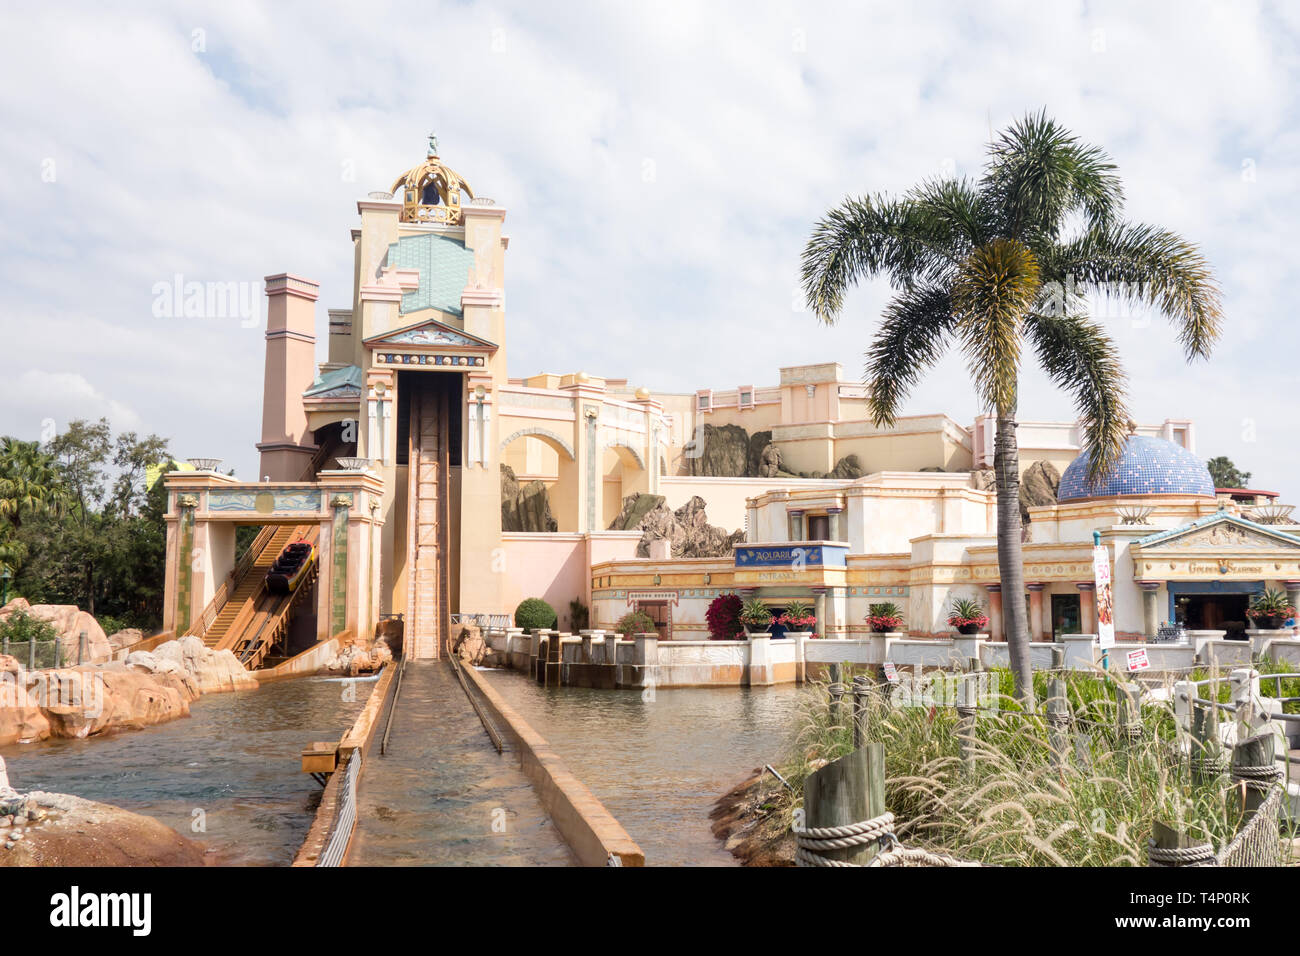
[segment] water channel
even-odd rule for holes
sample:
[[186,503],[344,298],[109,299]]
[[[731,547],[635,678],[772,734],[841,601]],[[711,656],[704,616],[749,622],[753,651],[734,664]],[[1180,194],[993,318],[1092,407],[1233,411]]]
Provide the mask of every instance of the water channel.
[[[59,739],[0,748],[13,786],[72,794],[148,815],[210,848],[213,863],[233,865],[288,865],[306,835],[321,788],[300,769],[300,751],[313,740],[338,740],[353,722],[373,688],[374,678],[351,681],[340,678],[303,678],[265,684],[257,689],[206,695],[191,704],[191,716],[144,729],[75,740]],[[199,821],[206,830],[191,829]]]
[[440,661],[408,662],[400,690],[387,752],[382,756],[377,745],[363,766],[358,795],[358,822],[348,856],[349,866],[391,865],[558,866],[577,862],[551,821],[512,752],[497,753],[449,665]]
[[521,674],[500,670],[483,670],[496,690],[545,738],[573,772],[598,797],[644,851],[647,865],[735,865],[737,861],[711,833],[708,815],[718,797],[745,778],[755,768],[781,759],[796,725],[800,689],[792,684],[763,688],[692,688],[656,690],[651,700],[636,690],[597,690],[569,687],[543,687]]

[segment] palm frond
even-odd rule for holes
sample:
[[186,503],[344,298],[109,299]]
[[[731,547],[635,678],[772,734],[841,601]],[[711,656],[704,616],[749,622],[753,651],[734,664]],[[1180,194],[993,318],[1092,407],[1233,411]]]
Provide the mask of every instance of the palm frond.
[[1173,322],[1188,358],[1206,358],[1221,332],[1222,314],[1221,292],[1208,262],[1198,248],[1171,231],[1150,225],[1125,223],[1093,228],[1077,239],[1062,246],[1053,258],[1052,270],[1064,280],[1071,275],[1078,287],[1089,287],[1113,299],[1153,306]]
[[989,209],[986,197],[980,192],[976,183],[970,179],[938,178],[925,181],[908,193],[908,198],[915,210],[918,221],[924,221],[931,241],[942,243],[954,257],[963,258],[974,248],[990,238],[996,220]]
[[914,203],[880,195],[846,200],[817,222],[802,254],[802,284],[806,301],[820,320],[830,325],[838,318],[845,294],[858,280],[886,272],[897,289],[937,276],[954,267],[957,258],[947,246],[945,231],[927,211],[919,210]]
[[1055,383],[1073,395],[1075,407],[1084,431],[1084,447],[1090,458],[1089,478],[1098,478],[1108,472],[1118,458],[1124,444],[1129,416],[1125,401],[1126,377],[1115,344],[1100,326],[1078,311],[1071,309],[1056,314],[1034,313],[1026,318],[1025,334],[1033,344],[1040,365]]
[[869,388],[868,407],[877,426],[891,427],[907,394],[925,372],[937,362],[946,347],[956,321],[952,311],[951,298],[945,290],[931,286],[918,286],[898,294],[886,308],[881,326],[867,354],[866,381]]
[[1035,303],[1040,284],[1037,260],[1026,246],[1013,240],[996,239],[980,247],[967,258],[953,287],[953,304],[963,345],[978,392],[987,405],[1004,415],[1015,408],[1019,363],[1022,318]]
[[1118,216],[1123,204],[1123,190],[1116,166],[1102,149],[1085,144],[1043,111],[1017,120],[990,145],[990,159],[980,185],[993,196],[1004,211],[1005,236],[1029,241],[1038,236],[1055,239],[1068,213],[1081,212],[1092,227],[1108,224]]

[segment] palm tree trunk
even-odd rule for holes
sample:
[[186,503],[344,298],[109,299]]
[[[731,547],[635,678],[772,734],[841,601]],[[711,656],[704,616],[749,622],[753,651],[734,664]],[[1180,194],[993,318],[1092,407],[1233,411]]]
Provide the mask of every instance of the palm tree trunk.
[[1003,624],[1014,681],[1016,697],[1032,707],[1033,702],[1032,668],[1029,651],[1029,633],[1022,551],[1022,526],[1019,497],[1018,444],[1016,434],[1017,425],[1011,413],[999,411],[996,429],[994,462],[997,496],[997,546],[1002,599]]

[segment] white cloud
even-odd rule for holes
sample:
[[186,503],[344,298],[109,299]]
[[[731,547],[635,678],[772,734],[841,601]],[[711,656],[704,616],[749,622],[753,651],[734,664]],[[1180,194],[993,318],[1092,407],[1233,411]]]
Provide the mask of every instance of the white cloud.
[[[775,380],[778,365],[837,359],[854,375],[888,289],[875,283],[856,291],[844,323],[828,330],[792,308],[800,250],[814,220],[847,193],[903,189],[953,163],[960,174],[977,173],[990,129],[1041,105],[1118,160],[1134,217],[1174,227],[1205,246],[1224,283],[1229,329],[1212,364],[1185,367],[1165,326],[1114,326],[1130,367],[1133,411],[1144,420],[1194,416],[1201,455],[1230,454],[1263,485],[1297,497],[1300,454],[1282,433],[1293,409],[1277,378],[1300,339],[1287,317],[1292,277],[1288,239],[1297,214],[1296,19],[1293,9],[1245,3],[800,4],[722,3],[342,5],[304,17],[294,8],[217,3],[125,17],[93,3],[7,10],[0,35],[6,137],[0,140],[0,309],[8,341],[0,376],[12,382],[32,368],[75,370],[109,403],[139,410],[140,427],[170,435],[177,454],[217,454],[252,476],[259,428],[263,339],[234,323],[154,320],[149,309],[151,285],[178,272],[199,279],[246,282],[287,269],[322,280],[321,311],[349,301],[354,198],[390,182],[421,154],[425,132],[437,129],[447,161],[507,209],[511,373],[581,369],[673,390]],[[959,360],[948,360],[922,382],[910,407],[970,419],[977,412]],[[1023,391],[1035,417],[1070,415],[1070,401],[1031,370]],[[33,433],[28,411],[5,401],[0,430]],[[1243,160],[1254,162],[1255,181],[1242,181]]]

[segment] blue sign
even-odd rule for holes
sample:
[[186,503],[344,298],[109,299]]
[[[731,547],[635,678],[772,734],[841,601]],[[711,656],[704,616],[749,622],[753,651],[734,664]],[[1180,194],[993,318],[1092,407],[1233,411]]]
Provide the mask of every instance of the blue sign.
[[848,545],[806,545],[793,543],[788,545],[737,545],[735,549],[735,568],[762,567],[788,567],[793,566],[816,567],[845,567]]

